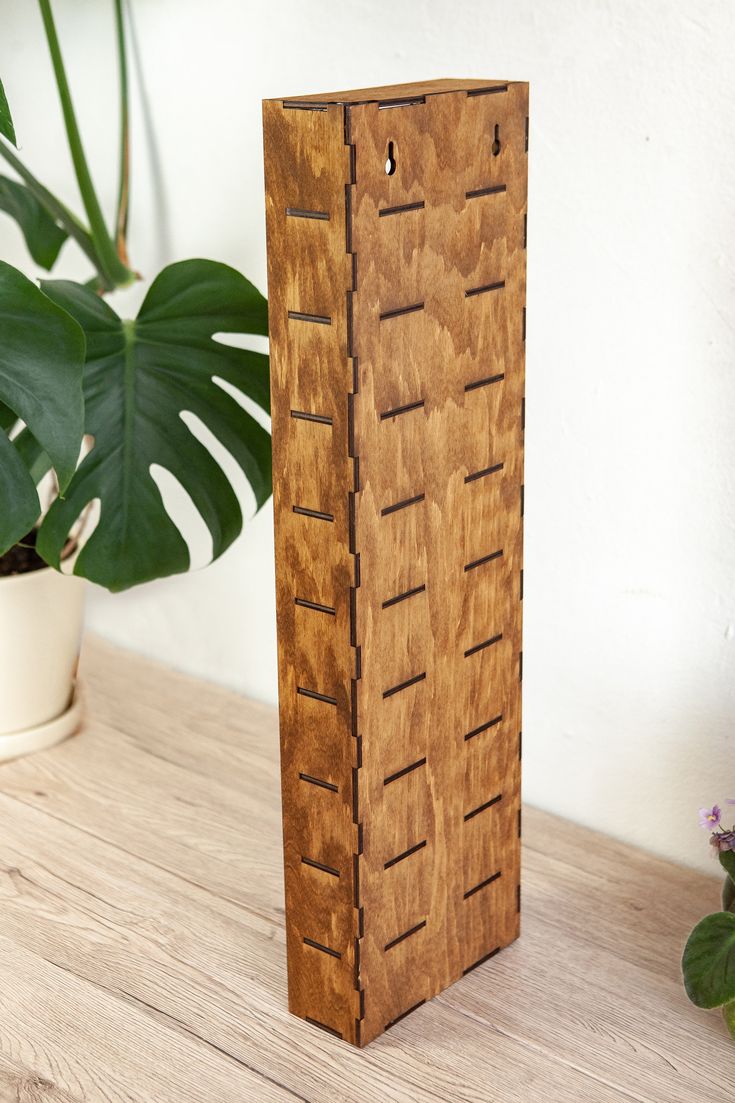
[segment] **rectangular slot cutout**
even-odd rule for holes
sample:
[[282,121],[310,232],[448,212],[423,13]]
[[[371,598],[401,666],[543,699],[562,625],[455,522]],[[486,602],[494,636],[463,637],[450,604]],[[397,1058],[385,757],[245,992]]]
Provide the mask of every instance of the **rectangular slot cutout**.
[[302,856],[301,861],[303,864],[334,877],[339,878],[340,874],[339,870],[304,856]]
[[339,791],[337,785],[322,779],[300,772],[299,775],[300,780],[313,785],[335,793]]
[[379,217],[383,217],[412,211],[425,209],[425,201],[418,201],[412,203],[391,207],[382,208],[378,210]]
[[294,598],[294,604],[300,607],[334,616],[336,615],[336,611],[334,607],[324,605],[304,599],[298,598]]
[[383,692],[382,697],[386,699],[426,679],[426,672],[422,672],[421,674],[415,676],[410,679],[391,688]]
[[384,779],[384,786],[385,786],[403,777],[426,764],[427,760],[426,757],[422,757],[422,758],[413,763],[390,775]]
[[468,199],[477,198],[488,195],[505,193],[507,190],[507,186],[503,183],[498,185],[493,185],[465,192],[465,198]]
[[465,297],[474,297],[489,292],[502,289],[505,287],[505,280],[501,280],[496,282],[469,289],[465,291]]
[[383,950],[387,951],[423,929],[427,926],[427,921],[423,920],[412,928],[404,932],[386,944]]
[[307,937],[303,938],[304,945],[311,947],[335,958],[339,960],[342,956],[341,952],[335,950]]
[[464,653],[464,657],[469,657],[499,642],[503,639],[503,634],[500,633],[468,649]]
[[427,841],[425,839],[384,863],[384,869],[387,870],[417,852],[421,850],[427,846]]
[[382,603],[382,609],[386,609],[399,603],[426,590],[426,585],[422,584],[403,593],[395,596]]
[[290,207],[286,207],[286,216],[291,217],[302,218],[314,220],[329,220],[329,213],[327,212],[308,210]]
[[489,721],[479,726],[464,735],[464,741],[468,741],[497,725],[503,721],[503,716],[502,714],[495,717]]
[[304,411],[290,410],[290,416],[295,419],[301,420],[332,426],[333,422],[332,418],[326,415],[315,414]]
[[299,515],[330,522],[334,522],[334,515],[324,512],[294,505],[293,508],[293,512]]
[[386,420],[414,410],[424,408],[425,402],[423,399],[391,409],[380,414],[380,420]]
[[327,325],[331,325],[331,317],[327,316],[323,316],[288,310],[288,319]]
[[494,882],[501,877],[501,872],[498,871],[472,888],[465,892],[463,898],[466,900]]
[[503,549],[499,549],[465,565],[464,570],[466,572],[492,561],[499,559],[503,556]]
[[381,510],[381,516],[386,516],[415,504],[422,502],[425,498],[425,494],[422,493],[415,496],[386,507]]
[[504,463],[500,462],[489,467],[470,474],[465,477],[464,482],[467,483],[473,482],[503,469]]
[[464,821],[467,822],[479,814],[500,802],[502,798],[502,794],[498,794],[491,799],[464,815]]
[[424,310],[424,302],[419,303],[381,313],[378,320],[382,321],[408,314]]
[[337,703],[336,698],[302,687],[297,687],[297,694],[312,699],[335,706]]
[[465,385],[464,390],[468,392],[505,380],[505,373],[500,373],[489,377],[483,378],[479,380],[471,382]]

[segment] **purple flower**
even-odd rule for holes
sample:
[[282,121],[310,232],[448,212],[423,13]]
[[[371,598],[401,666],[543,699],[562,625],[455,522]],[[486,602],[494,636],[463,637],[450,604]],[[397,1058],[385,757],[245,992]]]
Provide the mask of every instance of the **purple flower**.
[[726,832],[712,833],[710,843],[717,852],[730,851],[735,851],[735,831]]
[[711,809],[703,808],[699,809],[699,821],[700,827],[710,830],[716,828],[720,824],[721,816],[721,809],[715,804]]
[[735,799],[731,799],[729,798],[727,799],[726,799],[725,803],[732,806],[735,805]]

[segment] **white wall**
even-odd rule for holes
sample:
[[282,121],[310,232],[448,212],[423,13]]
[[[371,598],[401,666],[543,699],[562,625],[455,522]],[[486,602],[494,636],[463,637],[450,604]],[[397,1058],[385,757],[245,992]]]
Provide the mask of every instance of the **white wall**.
[[[265,287],[260,98],[448,75],[529,79],[532,84],[526,515],[525,795],[528,800],[685,862],[713,870],[694,812],[699,804],[735,794],[734,714],[735,552],[735,276],[735,9],[730,0],[560,0],[546,4],[524,0],[372,0],[287,0],[262,6],[235,0],[133,0],[161,167],[158,194],[137,102],[131,257],[148,279],[166,261],[199,255],[228,261]],[[88,624],[113,640],[270,701],[276,693],[271,512],[266,507],[228,554],[213,568],[115,597],[93,593]],[[76,204],[36,7],[25,0],[4,0],[0,66],[28,162]],[[97,0],[55,0],[58,18],[88,143],[109,208],[114,196],[115,115],[110,6]],[[30,271],[15,228],[1,218],[0,254]],[[81,276],[87,271],[69,249],[60,272]],[[140,288],[116,305],[132,311]]]

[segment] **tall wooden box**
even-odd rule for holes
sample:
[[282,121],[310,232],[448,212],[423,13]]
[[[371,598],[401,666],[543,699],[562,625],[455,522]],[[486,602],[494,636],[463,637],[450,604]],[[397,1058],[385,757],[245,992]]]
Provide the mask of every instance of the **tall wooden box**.
[[361,1046],[515,939],[519,932],[521,645],[525,296],[528,88],[524,83],[440,79],[433,82],[264,102],[270,317],[281,747],[289,1001],[292,1012]]

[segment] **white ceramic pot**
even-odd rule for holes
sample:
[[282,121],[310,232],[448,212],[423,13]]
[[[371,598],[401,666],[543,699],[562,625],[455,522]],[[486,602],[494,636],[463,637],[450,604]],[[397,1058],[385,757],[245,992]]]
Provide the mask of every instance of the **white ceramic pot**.
[[71,735],[79,727],[81,710],[75,682],[82,633],[85,589],[83,580],[73,576],[65,576],[50,568],[0,578],[0,762],[48,747]]

